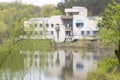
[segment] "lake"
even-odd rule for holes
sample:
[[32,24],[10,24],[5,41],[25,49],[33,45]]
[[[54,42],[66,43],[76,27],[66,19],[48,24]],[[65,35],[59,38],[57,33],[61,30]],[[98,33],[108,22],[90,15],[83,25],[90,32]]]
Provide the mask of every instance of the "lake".
[[19,53],[13,54],[8,55],[6,59],[1,63],[0,74],[0,80],[86,80],[86,79],[88,72],[92,71],[97,65],[97,64],[102,58],[102,56],[110,56],[110,52],[111,53],[109,50],[101,49],[73,49],[65,48],[63,49],[54,49],[51,51],[46,51],[48,50],[43,51],[37,50],[21,50]]

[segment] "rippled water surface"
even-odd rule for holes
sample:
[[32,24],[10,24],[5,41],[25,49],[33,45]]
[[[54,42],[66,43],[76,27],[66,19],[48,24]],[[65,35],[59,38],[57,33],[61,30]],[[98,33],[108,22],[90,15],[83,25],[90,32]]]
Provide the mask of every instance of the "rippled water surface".
[[21,49],[20,53],[12,54],[8,55],[5,60],[1,62],[0,69],[0,80],[86,80],[86,77],[89,71],[92,71],[93,68],[97,66],[97,62],[101,59],[102,55],[104,55],[109,56],[109,52],[104,51],[106,50],[98,49],[83,49],[85,50],[79,49],[55,49],[57,50],[47,51],[46,50],[44,51],[37,50],[33,51],[29,50],[23,51]]

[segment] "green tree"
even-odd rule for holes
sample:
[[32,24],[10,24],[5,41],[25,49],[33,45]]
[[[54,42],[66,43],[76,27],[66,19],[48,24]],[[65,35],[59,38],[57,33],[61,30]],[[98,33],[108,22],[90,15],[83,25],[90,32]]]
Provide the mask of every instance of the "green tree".
[[5,36],[5,32],[7,31],[7,27],[5,23],[0,21],[0,44],[4,43],[2,41],[4,40],[2,40]]
[[[92,12],[92,15],[100,15],[101,13],[104,12],[105,7],[105,9],[108,3],[108,2],[111,2],[112,0],[65,0],[65,2],[60,2],[57,4],[58,9],[60,9],[64,13],[64,8],[70,8],[74,6],[83,6],[83,7],[86,7],[88,9],[88,13],[90,13],[90,16]],[[115,0],[119,2],[120,0]],[[88,15],[89,15],[89,14]]]
[[43,17],[50,17],[51,12],[55,9],[55,6],[51,4],[47,4],[43,6],[40,12],[40,16]]
[[102,24],[103,28],[101,28],[100,33],[100,34],[102,38],[104,43],[108,45],[109,44],[110,44],[114,45],[115,49],[115,53],[118,59],[118,60],[120,64],[120,3],[113,1],[113,3],[109,4],[107,8],[105,10],[103,17]]
[[52,16],[55,15],[62,15],[62,12],[58,9],[54,10],[53,10],[50,15]]
[[40,15],[42,17],[49,17],[53,15],[58,15],[63,13],[58,9],[56,9],[56,6],[51,4],[47,4],[45,5],[41,8]]

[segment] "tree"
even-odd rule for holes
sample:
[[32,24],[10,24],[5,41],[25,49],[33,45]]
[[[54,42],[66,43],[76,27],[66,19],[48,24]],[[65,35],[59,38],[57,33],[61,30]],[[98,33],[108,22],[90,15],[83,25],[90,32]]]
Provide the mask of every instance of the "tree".
[[63,13],[58,9],[56,9],[56,6],[51,4],[47,4],[45,5],[41,8],[40,15],[42,17],[49,17],[53,15],[59,15]]
[[40,16],[43,17],[50,17],[51,12],[55,9],[55,6],[50,4],[47,4],[43,6],[40,12]]
[[[109,1],[110,2],[113,0],[65,0],[65,2],[59,2],[57,5],[58,9],[60,9],[64,14],[64,8],[70,8],[74,6],[82,6],[87,8],[88,10],[88,16],[90,12],[91,13],[93,14],[91,15],[99,15],[103,12],[106,7]],[[120,0],[116,0],[119,2]]]
[[114,2],[110,4],[109,2],[109,4],[107,8],[106,8],[104,13],[103,16],[102,24],[103,28],[101,28],[100,33],[100,34],[102,38],[104,43],[108,45],[109,44],[110,44],[114,45],[115,49],[115,53],[118,59],[120,65],[120,3],[113,1]]
[[2,38],[3,40],[3,36],[4,38],[6,34],[4,33],[7,31],[7,27],[5,23],[0,21],[0,44],[4,43],[1,41],[3,41]]
[[57,15],[62,15],[62,12],[58,9],[54,10],[53,10],[50,15],[52,16]]

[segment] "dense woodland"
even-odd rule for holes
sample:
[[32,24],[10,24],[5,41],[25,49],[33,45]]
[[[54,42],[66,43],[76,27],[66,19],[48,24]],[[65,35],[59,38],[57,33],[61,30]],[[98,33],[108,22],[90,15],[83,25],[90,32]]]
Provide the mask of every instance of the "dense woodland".
[[[65,0],[65,2],[59,2],[57,5],[58,9],[59,9],[63,12],[64,12],[64,8],[69,8],[73,6],[83,6],[87,8],[89,13],[88,15],[98,15],[102,14],[108,3],[112,3],[112,0]],[[120,0],[115,0],[118,2],[120,2]]]
[[[21,4],[16,2],[14,3],[0,3],[0,43],[3,43],[3,38],[5,41],[6,36],[7,38],[10,37],[9,35],[11,35],[14,33],[11,33],[11,31],[15,33],[14,34],[16,34],[15,36],[11,36],[13,38],[16,36],[18,36],[20,33],[21,35],[21,30],[23,27],[23,22],[24,20],[28,20],[30,18],[34,17],[38,17],[40,16],[39,11],[40,13],[41,8],[36,6],[30,5]],[[13,31],[11,30],[15,30]]]
[[[10,37],[11,34],[11,38],[14,38],[18,36],[22,33],[24,22],[24,21],[34,17],[34,18],[43,17],[49,17],[53,15],[62,14],[62,12],[56,8],[57,7],[51,4],[46,5],[42,7],[32,5],[28,5],[18,2],[15,2],[11,3],[0,3],[0,43],[2,44],[4,40],[5,42],[6,38]],[[13,35],[14,33],[14,37]]]

